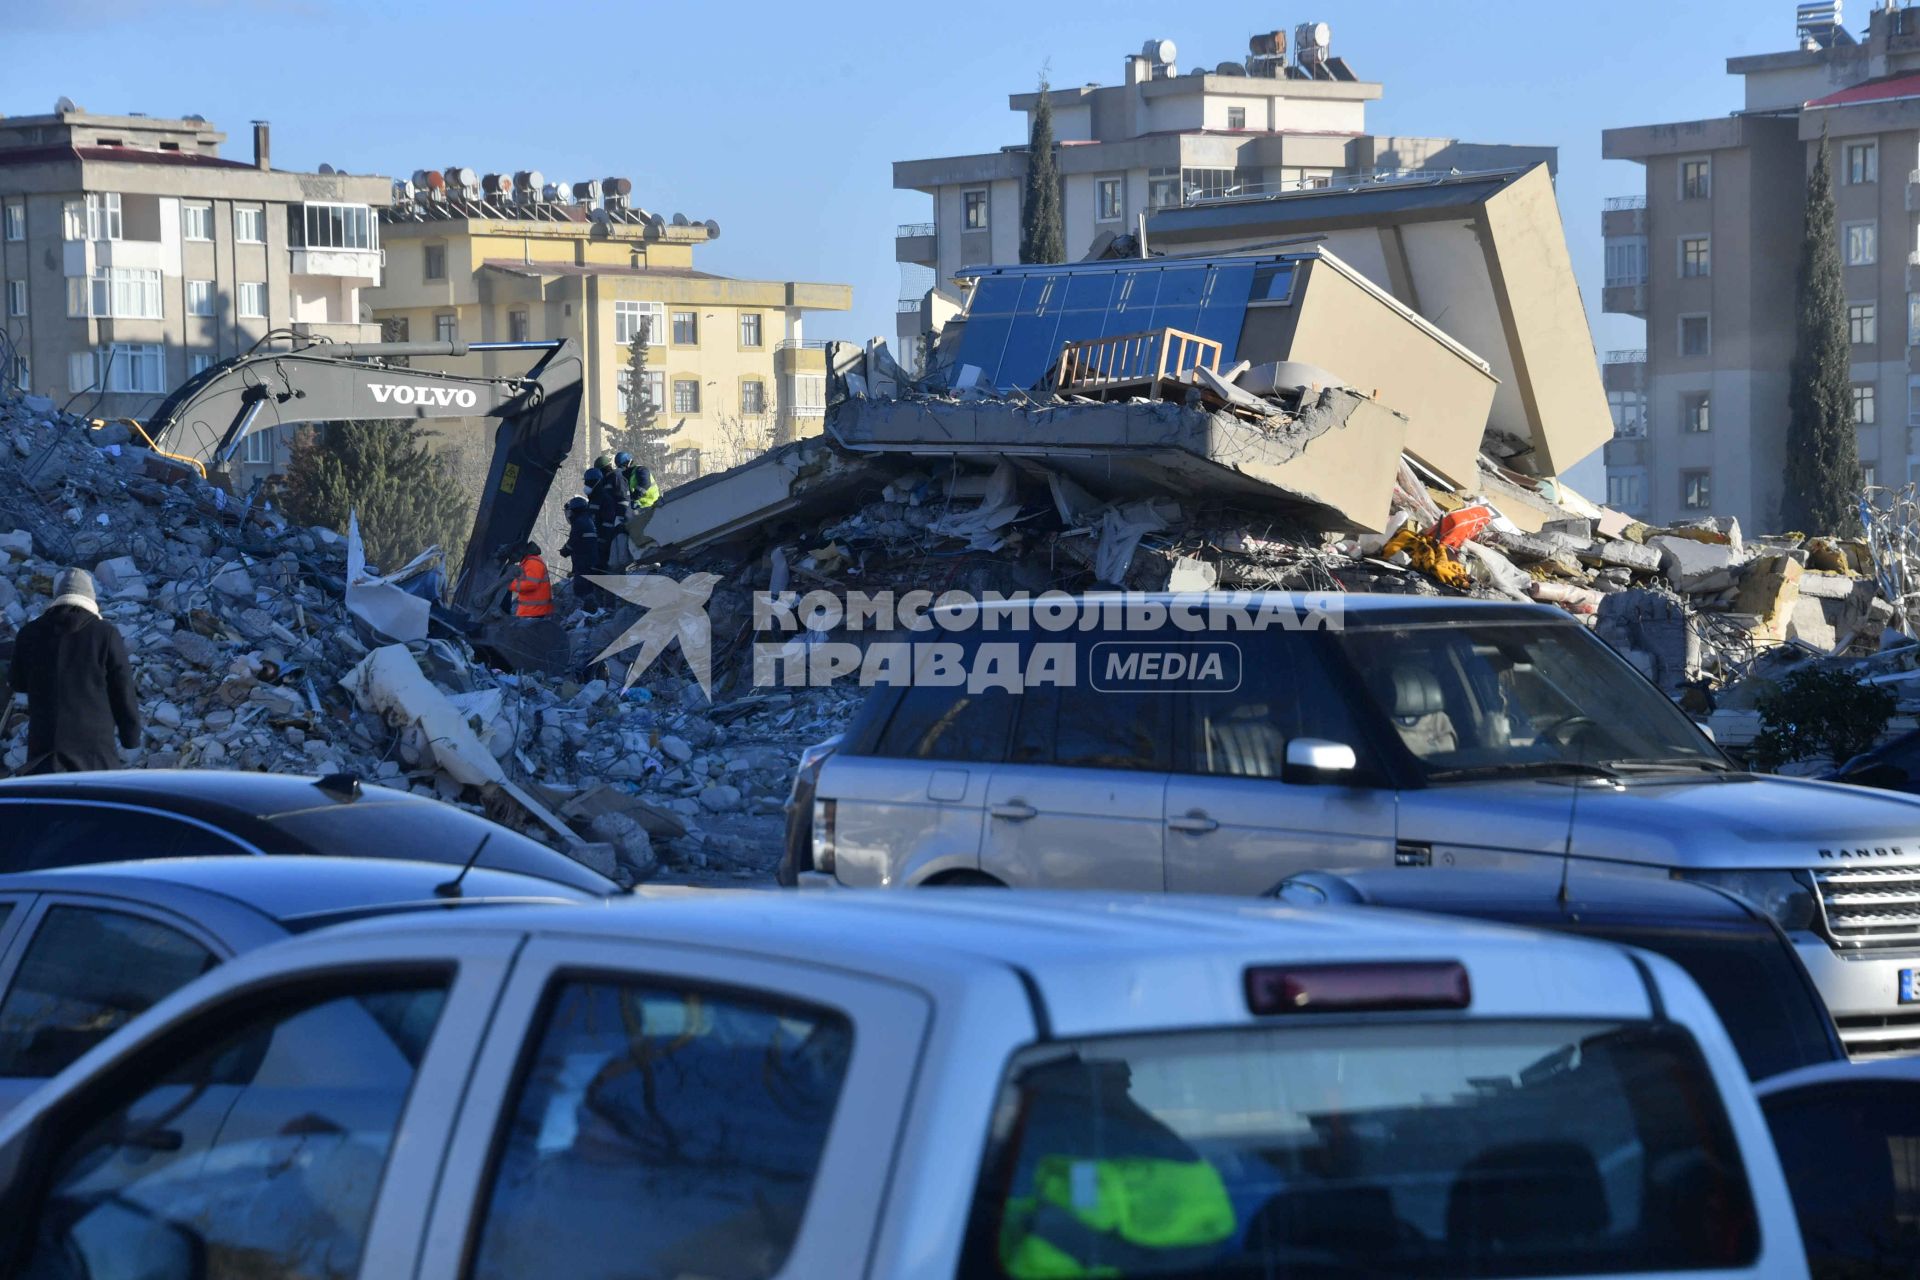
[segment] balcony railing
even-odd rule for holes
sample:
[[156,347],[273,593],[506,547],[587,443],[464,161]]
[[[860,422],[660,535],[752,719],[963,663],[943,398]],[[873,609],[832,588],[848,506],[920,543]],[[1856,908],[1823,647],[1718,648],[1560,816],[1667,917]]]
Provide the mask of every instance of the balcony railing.
[[1056,385],[1060,391],[1101,391],[1144,384],[1157,398],[1160,384],[1169,379],[1179,380],[1201,367],[1217,374],[1223,344],[1173,328],[1065,344],[1061,355]]
[[896,309],[898,313],[913,313],[921,310],[923,299],[917,298],[904,298],[898,299]]
[[1647,356],[1646,349],[1617,349],[1607,351],[1604,356],[1603,363],[1610,365],[1645,363]]
[[899,224],[896,231],[896,237],[900,239],[924,236],[932,236],[936,234],[935,223],[921,223]]
[[790,338],[778,341],[775,345],[775,350],[780,351],[792,349],[823,350],[831,345],[831,340],[808,339],[794,339]]
[[1618,211],[1641,210],[1646,209],[1647,197],[1643,194],[1632,196],[1623,196],[1607,198],[1603,204],[1603,211],[1610,212]]

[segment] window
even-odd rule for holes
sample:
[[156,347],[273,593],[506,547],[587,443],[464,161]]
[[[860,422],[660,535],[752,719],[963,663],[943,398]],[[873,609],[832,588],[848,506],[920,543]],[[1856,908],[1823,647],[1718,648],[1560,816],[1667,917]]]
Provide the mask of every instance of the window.
[[1909,294],[1909,322],[1908,347],[1920,346],[1920,294]]
[[214,302],[214,282],[207,280],[188,280],[185,285],[187,315],[207,317],[215,315]]
[[182,208],[182,234],[184,239],[192,241],[211,241],[213,237],[213,206],[209,203],[183,203]]
[[164,1042],[132,1067],[124,1093],[93,1096],[82,1121],[50,1141],[43,1154],[45,1191],[31,1211],[41,1229],[26,1246],[23,1274],[68,1274],[71,1259],[84,1259],[87,1273],[182,1277],[357,1275],[382,1173],[415,1076],[446,998],[443,981],[417,981],[412,986],[366,984],[336,998],[288,993],[230,1029],[200,1040]]
[[525,342],[529,340],[530,326],[530,317],[528,311],[523,309],[515,309],[508,313],[509,342]]
[[988,228],[988,191],[984,189],[966,191],[962,193],[963,210],[963,230],[984,230]]
[[1859,469],[1859,488],[1863,490],[1877,486],[1877,468],[1871,464],[1862,464]]
[[[1188,767],[1197,774],[1281,779],[1286,743],[1296,737],[1325,739],[1362,748],[1366,740],[1333,676],[1326,671],[1309,635],[1271,631],[1259,632],[1260,660],[1245,662],[1237,688],[1229,692],[1196,691],[1187,695]],[[1241,640],[1238,647],[1251,658],[1254,640]],[[1344,782],[1363,786],[1373,779],[1350,775]]]
[[235,239],[242,243],[266,243],[266,220],[265,211],[262,206],[234,206]]
[[7,314],[12,317],[25,317],[28,312],[28,295],[27,282],[23,280],[12,280],[7,282]]
[[696,379],[676,379],[673,383],[673,412],[680,414],[697,414],[700,410],[700,382]]
[[1851,387],[1851,397],[1854,425],[1859,426],[1875,425],[1877,421],[1877,404],[1876,387],[1872,384],[1856,384]]
[[1149,172],[1148,185],[1148,206],[1154,210],[1178,206],[1182,203],[1179,172],[1170,170],[1157,170]]
[[[115,344],[92,351],[74,352],[69,360],[70,390],[100,390],[125,393],[156,393],[166,390],[163,347],[158,344]],[[134,842],[131,847],[144,848],[157,842],[168,824],[161,823],[152,837],[140,837],[132,830],[117,837]],[[68,843],[76,851],[87,842],[78,838],[60,839],[61,831],[32,846],[37,856],[42,853],[41,842],[51,847]],[[104,823],[104,829],[118,831],[104,816],[97,820],[90,818],[61,824],[87,832]],[[13,811],[5,811],[10,835],[16,834]],[[68,858],[67,862],[100,860],[78,856]],[[176,856],[162,851],[137,856]],[[48,866],[66,865],[58,860],[39,863]],[[228,847],[199,852],[232,852]],[[10,870],[27,870],[31,867],[8,866]],[[119,857],[136,856],[130,852],[115,855]]]
[[644,328],[648,344],[661,341],[667,332],[664,305],[658,302],[616,301],[615,305],[615,340],[622,345],[630,345]]
[[265,282],[240,282],[237,287],[237,315],[242,318],[255,318],[264,319],[267,315],[267,287]]
[[435,340],[439,342],[458,342],[457,316],[446,312],[435,316]]
[[1645,236],[1607,238],[1605,242],[1605,286],[1610,287],[1637,285],[1647,283],[1647,245]]
[[1908,415],[1908,427],[1920,427],[1920,375],[1909,377]]
[[1680,168],[1681,200],[1708,199],[1711,194],[1711,162],[1708,158],[1682,160]]
[[[642,393],[646,398],[645,407],[655,410],[660,409],[665,404],[664,373],[657,370],[645,370],[642,379]],[[630,367],[621,369],[617,375],[617,384],[619,411],[623,416],[633,411],[635,407],[631,400],[633,385],[632,371]]]
[[[1784,1090],[1762,1102],[1787,1183],[1814,1276],[1882,1274],[1906,1275],[1920,1273],[1920,1251],[1913,1227],[1920,1214],[1920,1127],[1905,1092],[1892,1082],[1867,1079],[1817,1084]],[[1843,1180],[1831,1176],[1840,1167],[1850,1172]]]
[[1688,315],[1679,317],[1679,343],[1681,356],[1707,356],[1711,350],[1710,318],[1705,315]]
[[1706,392],[1686,393],[1682,397],[1682,427],[1684,432],[1697,434],[1710,432],[1710,394]]
[[766,414],[766,395],[764,382],[759,379],[747,379],[742,381],[740,391],[741,414],[751,418]]
[[30,366],[29,356],[17,353],[13,359],[13,366],[10,372],[14,386],[23,393],[31,393]]
[[[1088,682],[1067,687],[1049,683],[1021,693],[1009,761],[1018,764],[1049,764],[1081,768],[1138,771],[1165,771],[1171,767],[1171,700],[1162,692],[1113,693],[1097,690]],[[1092,646],[1081,644],[1081,648],[1091,661]]]
[[1244,130],[1247,126],[1247,116],[1245,107],[1228,107],[1227,112],[1227,129],[1232,130]]
[[0,208],[0,216],[4,222],[4,240],[12,242],[23,241],[26,236],[26,213],[24,201],[13,200],[5,202]]
[[301,243],[308,248],[372,251],[377,247],[377,224],[370,207],[365,205],[309,202],[303,205],[297,213],[290,206],[289,211],[301,233]]
[[1647,478],[1643,469],[1608,473],[1608,505],[1623,512],[1635,512],[1645,509],[1647,502]]
[[1877,154],[1877,143],[1870,141],[1862,143],[1850,143],[1845,147],[1844,162],[1845,183],[1850,186],[1877,182],[1878,175]]
[[1630,390],[1616,390],[1608,392],[1608,400],[1616,437],[1644,437],[1646,425],[1646,396],[1642,392]]
[[1874,265],[1877,261],[1877,224],[1869,221],[1844,224],[1842,232],[1844,261],[1846,266],[1861,266]]
[[698,345],[699,321],[698,312],[690,310],[677,310],[672,313],[672,342],[677,345]]
[[163,306],[161,273],[158,269],[110,268],[97,268],[90,278],[72,277],[68,279],[70,316],[81,317],[163,319]]
[[826,378],[824,374],[799,374],[792,377],[792,394],[789,399],[789,409],[795,416],[824,417],[826,390]]
[[801,1225],[851,1060],[854,1031],[843,1015],[742,993],[579,978],[560,984],[545,1006],[534,1055],[502,1129],[502,1147],[475,1246],[472,1280],[514,1280],[531,1274],[669,1276],[695,1273],[761,1280],[782,1270]]
[[211,354],[198,353],[189,355],[187,361],[187,368],[189,376],[195,376],[207,370],[214,363],[214,358]]
[[[980,1174],[959,1275],[989,1278],[1046,1274],[1032,1259],[1098,1257],[1082,1273],[1122,1278],[1186,1276],[1581,1276],[1638,1268],[1680,1271],[1740,1266],[1756,1258],[1761,1234],[1735,1134],[1694,1039],[1677,1024],[1606,1020],[1491,1020],[1327,1026],[1302,1024],[1075,1038],[1022,1051],[1009,1065]],[[1132,1204],[1161,1206],[1177,1198],[1181,1228],[1160,1238],[1105,1227]],[[1137,1200],[1118,1188],[1134,1175]]]
[[446,280],[446,249],[444,245],[431,244],[423,246],[423,278],[428,281]]
[[1096,218],[1101,221],[1115,221],[1121,219],[1124,213],[1123,186],[1121,179],[1115,178],[1097,180],[1097,201]]
[[1871,345],[1877,343],[1877,305],[1871,302],[1848,305],[1849,342],[1856,345]]
[[120,193],[89,193],[85,198],[86,220],[86,239],[94,241],[108,240],[116,241],[121,239],[123,230],[122,199]]
[[207,949],[180,932],[144,917],[108,910],[60,905],[48,911],[33,937],[0,1010],[0,1078],[42,1078],[52,1076],[152,1004],[213,967],[217,960]]
[[1703,470],[1694,470],[1681,472],[1681,487],[1682,505],[1689,510],[1708,510],[1711,506],[1710,472]]
[[1685,278],[1704,277],[1710,275],[1710,238],[1703,236],[1682,238],[1679,243],[1680,249],[1680,275]]
[[241,459],[243,463],[259,465],[269,465],[274,461],[275,453],[274,447],[276,428],[262,427],[253,430],[242,438]]
[[1181,181],[1184,194],[1187,199],[1202,199],[1217,198],[1240,193],[1259,181],[1259,171],[1251,168],[1182,168]]
[[763,346],[762,314],[758,313],[741,313],[739,317],[739,345],[748,348],[758,348]]

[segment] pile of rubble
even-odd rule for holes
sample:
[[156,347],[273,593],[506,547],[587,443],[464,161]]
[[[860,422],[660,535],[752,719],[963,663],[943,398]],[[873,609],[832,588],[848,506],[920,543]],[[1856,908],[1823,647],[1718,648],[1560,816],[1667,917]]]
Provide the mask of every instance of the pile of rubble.
[[[694,879],[764,878],[778,854],[779,810],[799,748],[837,732],[855,705],[851,693],[799,699],[786,692],[730,696],[723,681],[712,704],[679,663],[660,663],[643,686],[621,691],[618,661],[597,680],[496,670],[456,630],[436,623],[430,636],[401,645],[387,640],[347,606],[348,539],[330,529],[294,527],[273,510],[249,506],[143,446],[123,425],[90,426],[39,398],[0,397],[0,647],[50,599],[54,572],[70,563],[94,568],[102,612],[126,638],[148,727],[134,765],[353,774],[481,811],[629,883],[663,871]],[[570,637],[582,673],[624,619],[577,625]],[[23,717],[4,738],[4,766],[13,772],[26,761]]]

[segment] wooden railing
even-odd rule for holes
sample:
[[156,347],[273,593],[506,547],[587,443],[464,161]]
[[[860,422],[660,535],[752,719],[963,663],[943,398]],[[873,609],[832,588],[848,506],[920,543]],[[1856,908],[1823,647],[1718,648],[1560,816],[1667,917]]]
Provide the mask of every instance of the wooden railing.
[[1218,374],[1223,344],[1181,330],[1166,329],[1065,344],[1060,360],[1056,387],[1063,392],[1094,392],[1143,383],[1156,389],[1163,380],[1183,380],[1194,369],[1202,366]]

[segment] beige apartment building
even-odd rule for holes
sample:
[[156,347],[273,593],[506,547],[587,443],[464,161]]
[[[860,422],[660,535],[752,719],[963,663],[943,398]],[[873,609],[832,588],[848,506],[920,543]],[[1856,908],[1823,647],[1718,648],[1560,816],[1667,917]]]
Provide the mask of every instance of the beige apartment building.
[[[415,183],[396,184],[396,198],[380,215],[389,272],[368,300],[388,339],[479,343],[575,338],[585,354],[587,438],[579,452],[585,459],[604,449],[625,421],[631,387],[630,348],[643,327],[648,335],[645,379],[662,425],[677,426],[672,480],[734,465],[771,444],[821,430],[825,409],[825,344],[805,338],[805,313],[851,309],[850,285],[733,279],[697,269],[694,251],[719,236],[718,224],[652,214],[630,203],[621,179],[562,188],[534,172],[478,177],[469,169],[418,172]],[[443,367],[508,374],[528,367],[528,352],[476,353]]]
[[[361,290],[380,284],[383,266],[376,211],[388,198],[390,179],[333,172],[296,173],[271,168],[267,124],[255,123],[251,163],[221,157],[225,135],[206,120],[89,114],[64,99],[50,115],[0,117],[0,340],[10,384],[106,417],[143,416],[172,388],[211,363],[236,355],[276,330],[357,341],[378,337],[378,328],[362,322]],[[287,443],[278,432],[262,432],[243,443],[242,474],[272,471],[283,462]]]
[[1791,50],[1727,59],[1727,71],[1744,82],[1743,103],[1725,118],[1606,130],[1602,152],[1644,166],[1644,193],[1607,201],[1603,309],[1645,320],[1645,348],[1609,353],[1603,371],[1615,428],[1605,450],[1609,504],[1655,523],[1719,513],[1765,529],[1777,522],[1785,464],[1789,371],[1795,343],[1797,257],[1805,223],[1805,181],[1824,134],[1829,139],[1852,352],[1852,391],[1863,484],[1904,484],[1920,471],[1920,76],[1920,8],[1876,7],[1859,36],[1845,29],[1838,4],[1800,5]]
[[[1303,23],[1293,31],[1256,34],[1245,58],[1181,71],[1173,41],[1151,40],[1126,60],[1121,84],[1052,87],[1049,94],[1059,152],[1067,260],[1079,260],[1104,233],[1133,234],[1142,214],[1213,200],[1370,181],[1379,175],[1445,174],[1557,164],[1556,148],[1465,143],[1453,138],[1370,135],[1366,130],[1366,103],[1382,98],[1383,84],[1362,80],[1331,48],[1331,33],[1325,23]],[[957,311],[965,296],[954,276],[964,267],[1017,261],[1023,184],[1037,92],[1011,93],[1008,106],[1022,118],[1020,142],[977,154],[895,162],[894,187],[925,192],[932,200],[932,220],[898,227],[895,254],[903,272],[897,330],[905,350]]]

